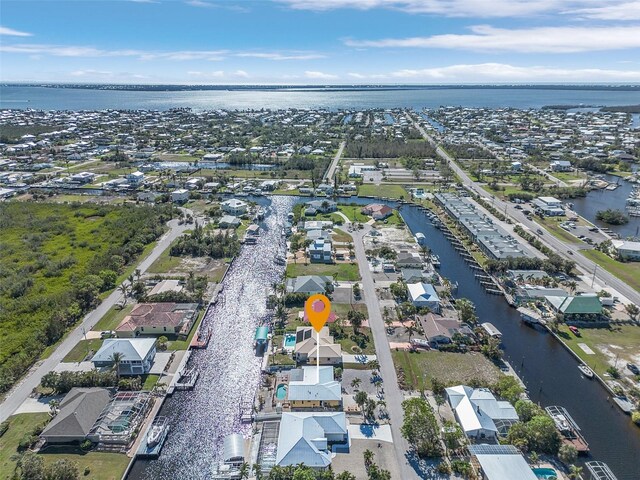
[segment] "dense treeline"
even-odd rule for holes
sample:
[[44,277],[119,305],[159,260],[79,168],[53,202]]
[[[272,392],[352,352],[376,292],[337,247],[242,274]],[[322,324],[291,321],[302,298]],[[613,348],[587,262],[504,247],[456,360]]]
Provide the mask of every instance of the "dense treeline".
[[54,343],[79,319],[97,304],[100,294],[114,288],[119,274],[144,250],[145,246],[159,237],[164,231],[166,221],[171,217],[168,207],[102,206],[76,203],[69,205],[44,203],[8,202],[0,205],[0,229],[2,233],[2,247],[0,251],[0,377],[0,392],[7,391],[38,357],[45,347]]
[[559,255],[555,253],[551,253],[546,259],[523,257],[514,258],[512,257],[502,260],[489,260],[486,265],[489,273],[503,273],[509,270],[543,270],[549,274],[563,273],[570,274],[576,263],[570,260],[565,260]]
[[426,158],[435,156],[435,151],[431,145],[425,141],[415,141],[405,142],[400,139],[389,140],[381,139],[364,139],[362,140],[350,140],[345,147],[345,157],[356,158],[386,158],[413,157]]
[[237,255],[240,250],[240,243],[236,234],[228,231],[213,234],[209,231],[205,231],[200,225],[196,224],[194,230],[188,235],[183,236],[177,239],[170,249],[171,256],[188,256],[203,257],[208,256],[216,259],[225,258],[231,258]]
[[496,157],[491,152],[480,146],[468,143],[457,144],[451,143],[445,143],[445,147],[448,152],[456,158],[461,159],[493,159]]

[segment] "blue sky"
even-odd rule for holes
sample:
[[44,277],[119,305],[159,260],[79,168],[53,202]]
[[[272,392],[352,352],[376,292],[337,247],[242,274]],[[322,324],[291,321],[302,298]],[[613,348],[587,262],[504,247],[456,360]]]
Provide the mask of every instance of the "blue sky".
[[640,1],[596,0],[277,0],[252,1],[215,0],[3,0],[0,21],[0,81],[137,83],[248,84],[490,83],[593,82],[640,83]]

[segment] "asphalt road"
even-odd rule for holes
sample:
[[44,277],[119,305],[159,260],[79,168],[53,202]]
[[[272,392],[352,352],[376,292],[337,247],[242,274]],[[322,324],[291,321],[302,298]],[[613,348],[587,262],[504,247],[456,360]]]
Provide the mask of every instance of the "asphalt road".
[[[535,222],[526,218],[522,212],[512,207],[510,203],[496,198],[478,185],[459,167],[451,156],[438,146],[436,151],[439,156],[447,160],[451,167],[460,178],[463,184],[494,204],[495,208],[509,216],[517,223],[527,228],[532,232],[536,232],[541,227],[547,234],[537,236],[541,241],[558,254],[567,259],[573,261],[583,270],[584,274],[593,276],[594,272],[597,283],[601,285],[610,287],[617,291],[630,302],[639,305],[640,301],[640,293],[618,278],[579,253],[574,246],[559,239]],[[410,114],[415,126],[421,133],[433,146],[437,145],[434,139],[421,127],[415,121]]]
[[[12,390],[8,394],[0,406],[0,422],[5,420],[28,398],[31,393],[39,384],[43,376],[54,369],[83,337],[85,331],[87,332],[115,305],[122,300],[122,294],[116,288],[98,307],[86,315],[74,330],[70,332],[49,357],[36,363]],[[140,262],[138,268],[143,274],[170,244],[179,236],[183,234],[185,230],[193,228],[193,224],[178,225],[178,219],[168,222],[169,230],[162,236],[153,250],[145,259]]]
[[409,445],[402,435],[400,430],[403,422],[403,411],[401,405],[404,399],[404,395],[399,387],[396,373],[375,288],[372,276],[370,272],[362,238],[372,227],[365,225],[363,230],[358,230],[352,233],[356,258],[362,279],[361,283],[369,317],[369,323],[375,343],[377,359],[380,364],[380,374],[382,378],[386,404],[390,419],[394,448],[402,480],[421,478],[408,461]]
[[343,141],[340,145],[338,150],[325,174],[323,179],[325,182],[332,181],[339,161],[341,157],[347,141]]

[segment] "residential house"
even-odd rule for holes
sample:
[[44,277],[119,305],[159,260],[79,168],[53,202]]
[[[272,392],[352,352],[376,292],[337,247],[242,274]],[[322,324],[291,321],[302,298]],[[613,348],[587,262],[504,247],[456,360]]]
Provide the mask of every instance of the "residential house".
[[341,445],[348,452],[348,432],[346,416],[344,412],[284,412],[281,417],[279,431],[275,464],[282,467],[303,464],[307,467],[320,470],[326,469],[330,467],[333,455],[337,448],[329,449],[333,445]]
[[530,302],[544,301],[547,296],[567,297],[567,292],[561,288],[551,288],[526,285],[521,287],[516,288],[513,296],[515,301],[518,305]]
[[451,343],[453,336],[457,333],[468,336],[470,332],[467,327],[462,333],[461,331],[463,328],[461,324],[457,319],[437,317],[431,313],[417,317],[423,327],[424,335],[431,345],[437,348],[438,345]]
[[412,252],[400,252],[395,260],[395,264],[396,268],[400,269],[409,268],[418,269],[422,269],[423,265],[423,260],[419,254]]
[[184,203],[188,201],[189,199],[189,191],[185,189],[178,189],[171,192],[171,201],[175,203]]
[[83,184],[91,183],[95,178],[97,174],[90,172],[80,172],[78,173],[72,174],[70,178],[72,182]]
[[540,477],[536,476],[524,457],[516,447],[512,445],[489,445],[483,444],[477,445],[471,444],[468,448],[473,464],[479,466],[480,480],[536,480]]
[[291,409],[333,409],[340,408],[342,401],[341,384],[334,379],[334,366],[321,366],[319,367],[315,366],[303,366],[302,368],[289,371],[289,380],[287,390],[286,402]]
[[305,221],[303,225],[303,230],[306,232],[313,230],[321,230],[328,229],[333,227],[333,222],[329,221],[322,221],[315,220],[311,221]]
[[197,316],[198,305],[194,303],[162,303],[141,303],[136,305],[130,313],[121,322],[115,329],[117,337],[122,338],[129,338],[136,337],[140,335],[177,335],[183,337],[188,335]]
[[433,285],[419,282],[419,283],[408,284],[407,286],[409,293],[409,298],[413,305],[419,308],[428,308],[433,312],[440,313],[440,299]]
[[156,352],[156,338],[133,338],[131,339],[106,339],[101,347],[92,358],[93,365],[99,369],[105,367],[111,368],[113,365],[113,355],[118,352],[122,355],[119,367],[119,371],[121,375],[142,375],[148,373],[154,361]]
[[623,260],[628,261],[640,261],[640,242],[635,241],[617,240],[613,240],[612,243],[618,254]]
[[307,250],[311,263],[333,263],[332,244],[330,240],[322,239],[316,239],[308,246]]
[[605,318],[602,314],[602,304],[600,298],[594,294],[585,294],[574,296],[545,296],[547,305],[557,314],[562,314],[565,323],[580,322],[599,321]]
[[231,215],[225,215],[220,218],[218,225],[221,228],[236,228],[240,226],[241,222],[241,221],[238,217]]
[[552,172],[567,172],[572,170],[573,169],[572,165],[570,161],[561,160],[557,160],[550,163],[549,168]]
[[144,173],[140,172],[141,171],[138,171],[127,174],[126,178],[128,183],[132,185],[136,186],[140,184],[144,181]]
[[[316,364],[319,349],[320,365],[336,365],[342,363],[342,353],[341,346],[335,343],[333,338],[329,333],[329,328],[325,326],[318,333],[311,327],[298,327],[296,330],[296,342],[294,350],[295,359],[301,363],[307,362],[311,364]],[[319,348],[316,340],[319,336]]]
[[383,220],[393,214],[393,209],[387,205],[379,204],[373,204],[365,205],[361,210],[363,214],[371,216],[375,220]]
[[565,215],[565,213],[562,202],[554,197],[543,196],[535,199],[532,202],[536,210],[542,213],[547,216],[561,216]]
[[445,389],[448,401],[454,412],[455,417],[467,437],[478,441],[491,440],[496,441],[498,436],[505,436],[511,425],[519,421],[518,415],[514,407],[507,401],[498,401],[489,389],[481,388],[475,389],[469,386],[460,385]]
[[240,216],[248,211],[248,204],[242,200],[234,199],[230,199],[221,203],[222,210],[226,213],[232,215],[236,216]]
[[40,437],[50,444],[65,444],[82,442],[89,434],[99,416],[110,401],[110,392],[104,388],[83,388],[73,387],[59,404],[57,415],[47,424]]
[[287,279],[286,284],[286,289],[287,293],[323,294],[325,294],[328,289],[330,291],[334,289],[332,288],[333,277],[327,276],[322,276],[312,275],[310,276],[301,276]]
[[326,213],[335,212],[337,209],[337,203],[333,201],[329,200],[316,200],[305,203],[305,215],[313,215],[308,211],[313,211],[317,212]]

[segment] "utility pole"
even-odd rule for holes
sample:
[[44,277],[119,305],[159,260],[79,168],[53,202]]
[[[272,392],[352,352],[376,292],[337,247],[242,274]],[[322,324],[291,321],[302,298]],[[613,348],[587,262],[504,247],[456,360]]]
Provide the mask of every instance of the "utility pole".
[[596,273],[598,265],[596,264],[595,263],[594,270],[591,284],[591,288],[595,287],[594,286],[596,275]]

